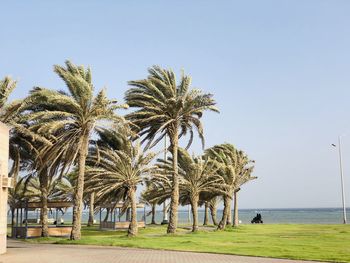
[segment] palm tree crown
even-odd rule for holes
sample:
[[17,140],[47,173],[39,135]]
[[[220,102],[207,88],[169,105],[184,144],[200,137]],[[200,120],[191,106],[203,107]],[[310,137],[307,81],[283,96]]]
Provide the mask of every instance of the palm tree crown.
[[247,182],[256,178],[251,176],[252,171],[254,167],[250,164],[253,163],[243,151],[237,150],[232,144],[224,143],[226,144],[216,145],[206,150],[205,153],[208,157],[214,158],[221,164],[221,168],[218,172],[223,180],[222,189],[224,189],[225,193],[223,196],[224,202],[224,207],[223,216],[218,228],[222,229],[225,228],[226,224],[231,212],[231,200],[234,193],[243,184]]
[[73,161],[77,155],[83,141],[94,129],[98,121],[118,121],[123,119],[114,113],[116,109],[128,107],[125,105],[120,105],[114,100],[109,100],[106,96],[105,89],[100,90],[94,97],[94,87],[92,83],[90,68],[86,69],[82,66],[76,66],[69,61],[66,61],[66,68],[55,64],[54,70],[62,79],[65,83],[70,93],[37,87],[32,90],[28,101],[32,105],[36,105],[29,115],[31,121],[36,121],[40,120],[38,132],[43,134],[60,133],[57,137],[57,145],[60,145],[51,153],[56,156],[61,156],[62,153],[67,153],[67,156],[73,156]]
[[0,80],[0,109],[3,109],[5,106],[9,96],[15,88],[17,84],[18,83],[10,78],[11,77],[6,76],[4,79]]
[[205,110],[210,110],[218,112],[211,94],[204,94],[198,89],[191,89],[191,77],[187,75],[182,74],[179,85],[177,84],[175,75],[173,71],[163,69],[158,66],[155,66],[149,69],[149,75],[147,79],[135,81],[129,81],[129,85],[135,87],[128,90],[125,97],[126,101],[130,107],[139,108],[125,117],[133,122],[140,131],[140,136],[145,135],[143,141],[148,141],[148,146],[153,146],[163,138],[165,134],[174,135],[180,127],[181,130],[179,136],[180,137],[190,132],[190,139],[189,144],[191,143],[194,135],[193,130],[195,127],[204,145],[203,127],[200,120]]

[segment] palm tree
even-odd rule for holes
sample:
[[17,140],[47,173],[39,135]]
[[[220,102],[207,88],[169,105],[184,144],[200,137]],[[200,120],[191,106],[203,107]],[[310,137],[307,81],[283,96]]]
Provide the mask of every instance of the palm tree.
[[[47,196],[45,193],[47,187],[43,181],[47,181],[46,174],[48,169],[46,164],[39,172],[39,167],[43,164],[42,159],[39,155],[39,148],[51,145],[51,141],[43,136],[37,134],[35,130],[31,130],[30,126],[36,123],[28,123],[26,116],[22,113],[29,109],[26,100],[18,100],[11,102],[13,103],[6,104],[8,97],[15,87],[17,83],[7,76],[2,80],[0,82],[0,119],[11,127],[10,132],[9,155],[12,160],[12,166],[8,175],[13,178],[14,185],[17,185],[17,179],[21,170],[25,170],[31,174],[39,174],[41,183],[40,188],[42,195],[42,201],[44,205],[42,211],[46,220],[42,220],[43,227],[42,236],[48,236],[47,213]],[[10,190],[10,196],[14,192]],[[29,180],[27,176],[25,180]]]
[[196,232],[198,229],[198,206],[199,198],[202,193],[222,193],[221,188],[222,183],[222,179],[217,173],[220,168],[220,166],[213,161],[203,156],[190,156],[186,150],[180,148],[178,160],[179,160],[180,190],[180,200],[182,204],[186,204],[187,199],[191,205],[193,220],[192,232]]
[[203,94],[200,90],[191,88],[191,78],[183,73],[179,83],[176,83],[176,78],[174,72],[170,70],[163,69],[158,66],[154,66],[148,70],[149,75],[146,79],[128,82],[133,87],[126,92],[125,98],[130,107],[136,108],[136,110],[125,117],[135,125],[140,135],[144,137],[142,142],[148,141],[146,148],[155,146],[166,134],[170,139],[170,148],[172,152],[173,160],[173,170],[170,218],[167,231],[169,233],[175,233],[177,226],[177,216],[179,193],[178,166],[177,155],[179,144],[179,137],[190,133],[189,147],[192,142],[194,133],[193,129],[197,130],[203,144],[204,144],[203,126],[200,120],[205,110],[209,110],[218,112],[211,94]]
[[42,221],[41,219],[42,227],[42,237],[48,237],[48,218],[47,214],[48,208],[48,190],[50,178],[57,172],[57,165],[50,165],[50,161],[45,159],[45,152],[39,153],[42,149],[51,146],[51,142],[42,136],[37,136],[35,131],[31,130],[29,125],[23,120],[27,119],[21,114],[16,117],[16,123],[12,121],[11,122],[12,127],[10,131],[10,157],[13,161],[12,167],[9,175],[14,178],[15,185],[20,171],[26,172],[26,183],[34,177],[38,178],[39,184],[37,189],[41,192],[40,198],[43,206],[41,211]]
[[[126,124],[120,126],[116,126],[115,129],[97,128],[96,131],[99,136],[100,137],[96,140],[91,141],[90,155],[96,154],[96,149],[99,147],[107,147],[113,150],[123,150],[127,149],[130,138],[133,138],[133,134]],[[89,217],[87,226],[92,226],[94,220],[93,218],[99,203],[103,204],[113,202],[117,202],[124,198],[118,194],[118,201],[116,198],[115,192],[110,193],[110,195],[98,196],[100,197],[96,198],[96,194],[91,184],[89,189],[84,193],[87,200],[89,208]],[[94,166],[95,162],[90,160],[94,160],[90,158],[86,161],[88,166]],[[104,221],[107,221],[109,214],[109,208],[107,208],[107,212]]]
[[223,195],[224,205],[223,215],[221,220],[218,226],[218,229],[225,229],[229,216],[231,212],[231,201],[234,193],[242,184],[241,179],[244,173],[246,173],[247,169],[251,171],[253,169],[250,165],[253,161],[249,160],[248,156],[242,151],[237,150],[233,145],[225,143],[227,144],[216,145],[206,150],[206,155],[216,159],[222,165],[219,171],[220,176],[224,179],[224,183],[222,186],[226,193]]
[[69,165],[77,161],[78,172],[75,189],[73,212],[73,225],[71,235],[71,240],[76,240],[81,238],[81,218],[83,206],[83,200],[85,169],[85,165],[89,142],[91,135],[99,121],[122,121],[122,118],[115,114],[115,110],[121,108],[126,108],[126,105],[118,105],[115,100],[110,100],[106,97],[105,90],[100,91],[94,97],[94,87],[92,83],[91,72],[90,68],[86,69],[82,66],[77,66],[67,60],[64,66],[55,65],[54,70],[64,82],[68,89],[68,93],[61,91],[57,91],[38,87],[31,91],[28,103],[39,108],[39,111],[33,110],[30,121],[40,121],[38,132],[42,134],[58,134],[57,138],[53,146],[51,147],[47,158],[54,162],[59,159],[63,160],[64,164],[62,169],[69,167]]
[[[106,146],[96,147],[95,151],[92,151],[88,158],[88,163],[95,163],[95,166],[87,169],[87,191],[94,191],[97,198],[110,197],[114,195],[118,199],[122,196],[125,200],[125,204],[122,210],[126,210],[131,205],[131,220],[128,231],[128,236],[136,236],[138,231],[137,220],[137,209],[136,190],[138,185],[142,182],[144,177],[149,174],[152,168],[150,163],[156,155],[153,153],[143,153],[138,142],[133,144],[130,140],[121,140],[126,143],[120,150],[116,150],[111,147]],[[122,136],[127,137],[126,135],[116,133],[116,136]]]
[[[223,182],[222,178],[218,174],[218,170],[220,169],[220,165],[213,160],[204,156],[190,156],[186,150],[179,148],[178,155],[179,177],[179,200],[182,205],[191,204],[193,220],[192,232],[196,232],[198,229],[198,204],[200,200],[200,196],[206,193],[214,193],[221,194],[225,193],[220,189]],[[160,181],[166,181],[170,182],[172,178],[169,175],[172,168],[172,157],[167,160],[169,161],[159,160],[157,165],[159,174],[156,178]],[[160,192],[169,192],[163,190]],[[168,183],[164,185],[171,185]]]

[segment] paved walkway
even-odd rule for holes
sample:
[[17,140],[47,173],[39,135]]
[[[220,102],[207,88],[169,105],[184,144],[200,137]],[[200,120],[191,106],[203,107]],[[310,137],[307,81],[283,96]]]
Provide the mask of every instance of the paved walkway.
[[302,261],[260,258],[202,253],[182,252],[129,248],[109,247],[93,246],[71,245],[30,244],[20,241],[8,240],[8,253],[0,256],[0,263],[26,263],[30,262],[37,263],[110,263],[195,263],[224,263],[228,262],[233,263],[293,263]]

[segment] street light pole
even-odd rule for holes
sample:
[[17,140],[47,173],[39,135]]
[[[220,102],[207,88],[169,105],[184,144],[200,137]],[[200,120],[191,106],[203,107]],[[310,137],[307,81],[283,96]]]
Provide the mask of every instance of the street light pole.
[[345,224],[347,223],[346,212],[345,198],[344,181],[343,171],[342,158],[341,141],[341,136],[338,137],[339,147],[339,158],[340,168],[341,180],[342,196],[343,214],[343,223]]
[[[342,197],[343,215],[343,224],[347,224],[346,207],[344,183],[343,169],[342,158],[341,140],[341,136],[339,136],[338,139],[338,143],[339,161],[340,170],[341,180],[341,185]],[[337,146],[333,144],[334,148],[335,147]]]

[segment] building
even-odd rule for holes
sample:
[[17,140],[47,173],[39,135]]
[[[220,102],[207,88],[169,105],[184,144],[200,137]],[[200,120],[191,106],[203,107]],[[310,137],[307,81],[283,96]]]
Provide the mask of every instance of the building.
[[12,184],[11,178],[8,178],[8,170],[9,148],[9,130],[7,126],[0,122],[0,254],[6,253],[6,247],[7,225],[7,209],[8,189]]

